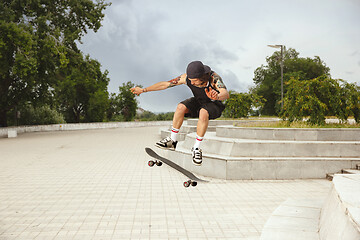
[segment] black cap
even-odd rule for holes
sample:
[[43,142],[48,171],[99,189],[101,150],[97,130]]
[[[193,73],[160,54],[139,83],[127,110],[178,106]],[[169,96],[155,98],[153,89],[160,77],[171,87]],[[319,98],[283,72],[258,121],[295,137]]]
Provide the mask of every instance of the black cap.
[[200,61],[194,61],[190,63],[189,63],[187,67],[186,72],[188,78],[199,78],[203,76],[205,74],[210,72],[211,70],[211,68],[209,66],[205,65]]

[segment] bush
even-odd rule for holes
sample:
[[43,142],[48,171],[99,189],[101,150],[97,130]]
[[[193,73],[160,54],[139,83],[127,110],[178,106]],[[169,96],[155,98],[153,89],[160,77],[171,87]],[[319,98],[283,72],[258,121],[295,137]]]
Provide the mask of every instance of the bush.
[[346,121],[349,116],[354,116],[356,121],[359,122],[360,96],[359,87],[353,84],[349,84],[342,80],[338,80],[332,79],[327,76],[322,76],[315,79],[307,80],[292,79],[286,83],[287,87],[287,91],[284,98],[284,107],[282,117],[290,122],[297,121],[302,121],[305,117],[309,123],[321,125],[325,124],[325,116],[336,116],[341,121]]
[[156,114],[149,111],[144,111],[143,113],[139,114],[137,114],[136,119],[142,121],[168,121],[173,120],[174,112],[162,113]]
[[20,109],[20,113],[19,124],[22,125],[39,125],[54,124],[65,123],[64,116],[55,110],[50,108],[50,106],[46,105],[34,108],[32,105],[26,105]]
[[225,109],[223,113],[223,117],[228,118],[235,118],[248,117],[253,111],[252,109],[263,105],[263,99],[256,95],[257,94],[243,93],[238,93],[234,91],[230,91],[229,93],[230,97],[225,102]]

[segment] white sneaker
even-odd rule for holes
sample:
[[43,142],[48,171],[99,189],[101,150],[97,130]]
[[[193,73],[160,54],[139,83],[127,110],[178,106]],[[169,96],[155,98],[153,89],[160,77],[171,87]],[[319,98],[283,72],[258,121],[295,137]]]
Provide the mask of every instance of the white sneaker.
[[156,143],[156,145],[162,148],[168,149],[170,150],[174,150],[176,149],[177,141],[176,142],[171,139],[170,137],[166,137],[166,138]]
[[202,150],[198,148],[194,149],[195,148],[192,148],[192,152],[193,164],[198,165],[196,166],[200,166],[202,163]]

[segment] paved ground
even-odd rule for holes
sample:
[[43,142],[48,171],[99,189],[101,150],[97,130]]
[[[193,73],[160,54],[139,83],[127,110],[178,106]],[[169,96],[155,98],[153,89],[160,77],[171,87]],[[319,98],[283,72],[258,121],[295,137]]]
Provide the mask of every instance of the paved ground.
[[289,198],[309,198],[324,197],[328,194],[330,182],[323,180],[254,181],[228,181],[218,180],[185,189],[182,185],[184,179],[182,175],[166,166],[149,168],[147,164],[148,159],[143,147],[150,146],[159,138],[159,127],[115,129],[24,134],[14,139],[0,138],[0,239],[223,239],[259,239],[263,227],[270,215],[281,203]]

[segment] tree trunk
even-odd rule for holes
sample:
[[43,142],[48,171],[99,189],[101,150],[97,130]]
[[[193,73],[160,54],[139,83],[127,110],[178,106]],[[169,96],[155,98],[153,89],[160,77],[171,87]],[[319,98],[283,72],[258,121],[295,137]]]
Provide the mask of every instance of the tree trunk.
[[7,124],[7,112],[4,110],[0,110],[0,127],[5,127],[9,126]]

